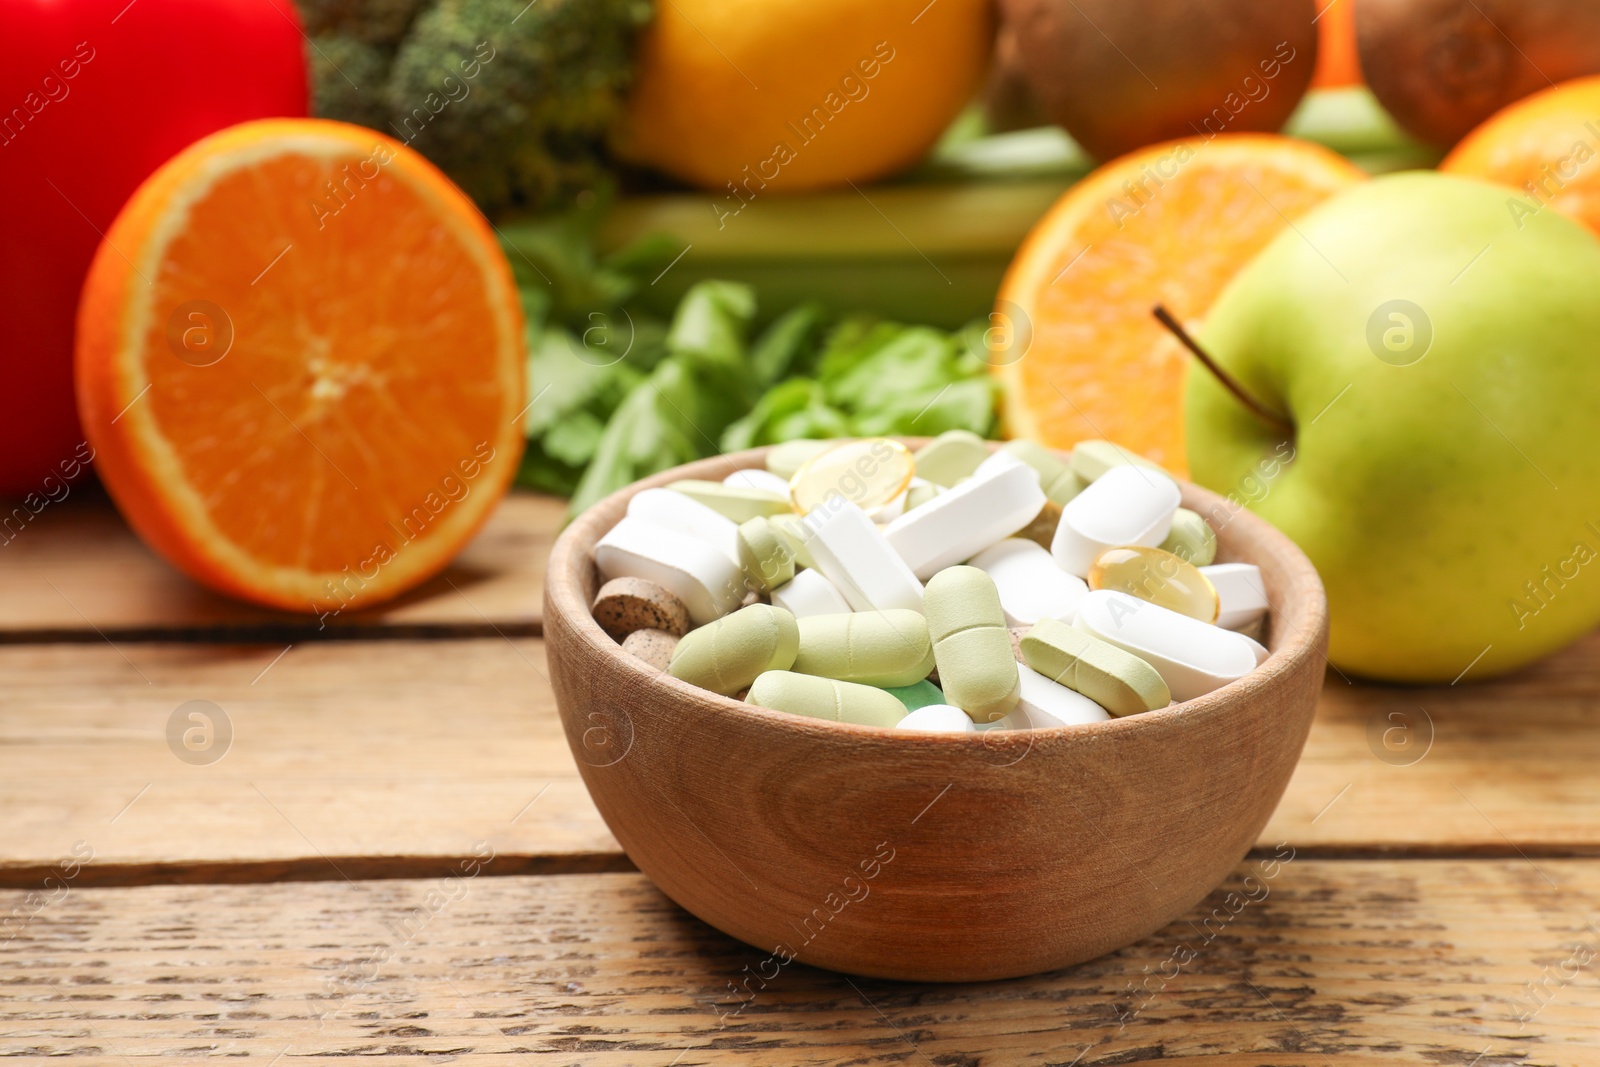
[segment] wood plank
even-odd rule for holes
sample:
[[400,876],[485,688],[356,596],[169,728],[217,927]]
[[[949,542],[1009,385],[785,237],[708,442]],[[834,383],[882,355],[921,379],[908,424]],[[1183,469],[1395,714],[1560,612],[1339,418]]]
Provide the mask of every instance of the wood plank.
[[[387,1062],[487,1064],[518,1054],[597,1065],[773,1064],[1100,1065],[1157,1059],[1214,1065],[1472,1064],[1484,1067],[1600,1064],[1600,933],[1589,919],[1600,904],[1600,861],[1320,861],[1296,857],[1268,878],[1252,863],[1184,920],[1102,960],[1022,980],[937,987],[857,979],[789,964],[723,936],[678,910],[637,873],[314,884],[69,889],[34,907],[17,891],[0,894],[0,914],[21,914],[0,949],[0,1056],[80,1055],[107,1062],[242,1055],[282,1065],[317,1056],[382,1056]],[[897,894],[891,864],[858,907],[893,909]],[[1542,1007],[1530,1000],[1530,984],[1543,988]]]
[[1513,676],[1484,682],[1430,687],[1390,687],[1350,682],[1331,670],[1301,762],[1263,840],[1290,840],[1304,848],[1356,854],[1406,853],[1600,855],[1600,724],[1600,634],[1596,634]]
[[[0,529],[0,641],[95,640],[102,634],[121,640],[182,637],[194,640],[289,640],[319,632],[324,624],[314,614],[301,615],[254,607],[210,592],[187,578],[145,547],[118,515],[98,486],[79,487],[59,503],[48,504],[24,523],[14,515]],[[507,497],[484,528],[445,572],[387,606],[327,618],[325,626],[339,632],[376,629],[396,634],[479,633],[537,634],[542,613],[543,576],[549,549],[564,517],[565,502],[547,495],[518,492]]]
[[[627,865],[583,790],[553,707],[539,639],[319,642],[256,646],[101,643],[0,648],[0,675],[7,683],[0,724],[0,885],[34,885],[80,840],[96,850],[83,884],[416,876],[445,868],[479,839],[493,842],[505,870],[614,870]],[[1299,769],[1261,844],[1285,841],[1316,855],[1428,854],[1537,857],[1600,854],[1600,715],[1595,696],[1600,640],[1591,639],[1515,681],[1431,691],[1349,686],[1330,680]],[[176,758],[165,734],[175,708],[197,698],[224,708],[234,727],[233,747],[215,764],[192,766]],[[1421,703],[1436,725],[1432,749],[1414,766],[1394,766],[1375,758],[1366,733],[1370,719]]]
[[[0,882],[33,885],[79,842],[94,852],[83,883],[414,875],[445,869],[479,840],[491,841],[506,868],[531,870],[616,869],[627,865],[584,791],[556,719],[539,640],[319,642],[272,646],[108,644],[0,648],[0,674],[8,683],[0,712]],[[167,730],[176,709],[192,700],[211,701],[231,722],[232,744],[210,764],[187,764],[176,755]],[[192,723],[181,714],[175,750]]]

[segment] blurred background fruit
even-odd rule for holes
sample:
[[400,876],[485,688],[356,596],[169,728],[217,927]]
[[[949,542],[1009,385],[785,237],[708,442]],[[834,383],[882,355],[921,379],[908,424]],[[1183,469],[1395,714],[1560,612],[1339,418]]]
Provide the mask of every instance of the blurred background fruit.
[[1042,113],[1066,129],[1090,154],[1104,161],[1145,145],[1176,138],[1281,128],[1310,84],[1318,51],[1314,0],[1282,0],[1266,5],[1247,0],[1170,0],[1155,10],[1123,0],[1000,0],[1003,17],[1014,34],[1022,64]]
[[1295,424],[1290,435],[1258,419],[1196,363],[1188,375],[1189,456],[1196,481],[1249,506],[1295,539],[1315,563],[1327,590],[1331,622],[1330,659],[1343,670],[1385,680],[1441,684],[1504,673],[1558,649],[1600,623],[1600,583],[1583,581],[1579,567],[1596,558],[1595,509],[1600,497],[1600,467],[1593,460],[1594,413],[1599,408],[1600,240],[1554,210],[1519,220],[1506,210],[1506,192],[1482,182],[1424,171],[1382,177],[1332,198],[1283,232],[1235,276],[1213,306],[1200,339],[1210,354],[1254,396]]
[[1425,141],[1447,148],[1497,110],[1540,89],[1583,75],[1600,73],[1600,3],[1590,0],[1357,0],[1354,9],[1360,67],[1367,84],[1403,128]]
[[997,133],[1049,125],[1029,82],[1020,49],[1016,27],[1013,23],[1002,21],[997,32],[991,66],[983,91],[983,114],[989,129]]
[[1318,34],[1317,61],[1311,85],[1312,89],[1336,89],[1362,84],[1354,32],[1354,8],[1357,0],[1316,0],[1318,8],[1316,19]]
[[438,165],[488,213],[557,209],[607,177],[604,138],[621,111],[626,90],[633,77],[633,44],[652,14],[647,0],[390,0],[300,0],[310,38],[307,54],[313,77],[314,114],[365,125],[396,136]]
[[1518,190],[1520,201],[1512,212],[1522,219],[1546,207],[1560,211],[1600,234],[1600,77],[1586,77],[1539,92],[1503,109],[1466,136],[1439,166],[1442,171],[1489,180]]
[[1151,316],[1152,306],[1161,302],[1183,321],[1199,320],[1236,271],[1295,219],[1326,198],[1366,178],[1351,162],[1319,146],[1276,135],[1227,133],[1208,142],[1196,139],[1153,146],[1105,165],[1068,191],[1028,235],[1001,287],[990,331],[990,360],[1003,383],[1006,433],[1065,449],[1086,438],[1112,439],[1181,474],[1186,470],[1182,400],[1184,375],[1191,358]]
[[675,0],[660,6],[640,48],[637,77],[619,143],[623,156],[719,194],[713,208],[730,214],[759,196],[864,182],[903,170],[923,157],[977,89],[990,55],[993,18],[988,0],[880,0],[869,5],[830,0]]
[[72,360],[74,317],[83,280],[100,238],[137,184],[177,151],[210,132],[250,118],[305,114],[306,86],[299,21],[289,0],[9,0],[0,6],[0,199],[4,235],[0,247],[0,495],[39,493],[43,479],[78,461],[83,441],[73,401]]
[[387,600],[441,570],[487,518],[515,474],[522,449],[525,358],[522,317],[511,273],[492,232],[472,203],[431,164],[394,140],[351,125],[304,119],[253,121],[214,135],[178,154],[145,183],[110,227],[85,284],[76,352],[78,398],[100,475],[124,516],[147,543],[196,580],[232,596],[291,611],[338,612]]

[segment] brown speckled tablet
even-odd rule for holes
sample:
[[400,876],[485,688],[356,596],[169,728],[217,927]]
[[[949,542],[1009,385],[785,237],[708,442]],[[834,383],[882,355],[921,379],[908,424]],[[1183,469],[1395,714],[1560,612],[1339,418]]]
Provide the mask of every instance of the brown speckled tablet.
[[686,605],[668,590],[652,582],[639,578],[623,577],[611,580],[601,587],[592,607],[593,617],[613,639],[620,641],[636,630],[655,629],[680,637],[689,630],[690,622]]
[[622,648],[659,671],[667,671],[673,653],[679,642],[679,636],[657,629],[640,629],[628,634],[622,641]]
[[1031,523],[1013,536],[1031,540],[1048,550],[1051,549],[1055,532],[1062,514],[1062,506],[1052,501],[1047,500],[1044,506]]
[[1010,641],[1015,659],[1018,663],[1026,663],[1021,650],[1021,641],[1032,627],[1022,626],[1009,628]]

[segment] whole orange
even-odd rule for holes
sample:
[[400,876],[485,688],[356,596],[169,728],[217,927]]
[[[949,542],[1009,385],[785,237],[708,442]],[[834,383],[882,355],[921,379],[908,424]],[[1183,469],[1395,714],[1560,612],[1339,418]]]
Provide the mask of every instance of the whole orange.
[[879,0],[867,5],[836,0],[666,0],[641,45],[637,78],[618,143],[620,155],[724,195],[730,212],[764,193],[836,186],[890,174],[920,160],[977,89],[990,55],[994,21],[989,0]]

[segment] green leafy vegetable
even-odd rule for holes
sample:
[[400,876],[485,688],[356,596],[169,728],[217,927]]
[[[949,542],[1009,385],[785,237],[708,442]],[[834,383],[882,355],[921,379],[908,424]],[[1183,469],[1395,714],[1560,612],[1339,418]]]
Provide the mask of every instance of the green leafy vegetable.
[[856,316],[833,318],[820,304],[803,304],[779,314],[752,342],[750,330],[758,312],[753,291],[743,284],[708,279],[689,288],[667,324],[638,309],[632,298],[683,251],[672,240],[648,239],[604,259],[594,257],[592,237],[600,208],[592,206],[559,218],[521,224],[508,244],[523,293],[529,332],[529,405],[523,420],[529,440],[518,484],[572,496],[573,514],[638,478],[708,455],[794,439],[888,434],[929,435],[959,427],[989,436],[995,429],[996,389],[983,360],[980,330],[956,333]]

